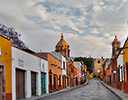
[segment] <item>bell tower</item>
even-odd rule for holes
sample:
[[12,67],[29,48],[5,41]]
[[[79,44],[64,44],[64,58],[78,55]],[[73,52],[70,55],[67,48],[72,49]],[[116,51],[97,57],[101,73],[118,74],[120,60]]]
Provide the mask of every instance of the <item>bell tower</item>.
[[116,52],[118,52],[121,44],[120,40],[119,42],[116,35],[115,38],[113,42],[112,43],[112,57],[116,56]]

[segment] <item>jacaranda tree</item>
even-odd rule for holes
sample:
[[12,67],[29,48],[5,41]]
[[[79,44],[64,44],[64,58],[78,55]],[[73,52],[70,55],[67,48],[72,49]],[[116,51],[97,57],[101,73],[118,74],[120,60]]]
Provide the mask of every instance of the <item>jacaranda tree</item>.
[[9,27],[9,28],[6,26],[2,24],[0,24],[0,35],[10,40],[12,44],[13,45],[19,48],[24,49],[28,49],[28,48],[24,42],[20,39],[21,35],[20,33],[16,32],[14,28],[13,27]]

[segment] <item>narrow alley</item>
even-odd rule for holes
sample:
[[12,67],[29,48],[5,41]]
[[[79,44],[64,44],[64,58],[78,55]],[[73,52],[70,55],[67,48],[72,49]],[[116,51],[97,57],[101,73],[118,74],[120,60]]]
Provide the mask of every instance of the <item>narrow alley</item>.
[[99,82],[101,81],[99,81],[95,78],[91,79],[89,79],[89,83],[85,86],[79,87],[81,88],[77,88],[63,92],[52,95],[46,96],[42,98],[38,99],[39,100],[120,100],[118,97],[105,87]]

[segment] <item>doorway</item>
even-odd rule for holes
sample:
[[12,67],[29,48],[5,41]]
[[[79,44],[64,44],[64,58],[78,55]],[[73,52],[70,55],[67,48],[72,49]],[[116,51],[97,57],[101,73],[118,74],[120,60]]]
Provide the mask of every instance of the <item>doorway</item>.
[[16,69],[16,99],[20,99],[25,98],[25,78],[24,71],[19,69]]
[[41,94],[45,94],[45,73],[41,73]]
[[31,72],[31,92],[32,96],[35,95],[36,95],[36,73],[35,72]]

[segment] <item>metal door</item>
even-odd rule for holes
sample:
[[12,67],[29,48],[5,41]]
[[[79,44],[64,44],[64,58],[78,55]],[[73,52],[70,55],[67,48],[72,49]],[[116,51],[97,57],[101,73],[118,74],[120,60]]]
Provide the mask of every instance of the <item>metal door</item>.
[[31,72],[31,93],[32,95],[36,95],[36,73],[35,72]]
[[24,71],[17,69],[16,70],[16,99],[20,99],[25,97],[25,90],[24,85],[25,87],[24,83],[25,84]]
[[41,73],[41,93],[44,94],[45,94],[45,74],[43,73]]

